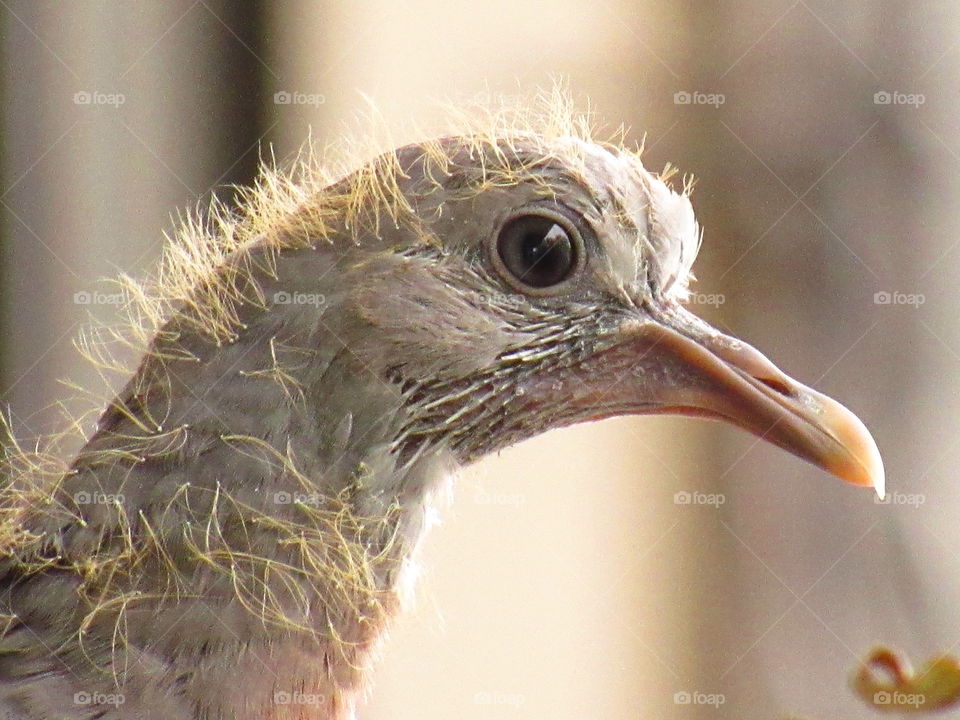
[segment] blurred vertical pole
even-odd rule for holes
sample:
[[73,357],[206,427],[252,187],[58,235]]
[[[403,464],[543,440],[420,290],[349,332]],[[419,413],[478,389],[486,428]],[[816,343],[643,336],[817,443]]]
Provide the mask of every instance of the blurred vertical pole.
[[205,85],[202,99],[203,111],[194,115],[195,121],[202,124],[203,131],[211,146],[212,164],[217,173],[212,183],[222,199],[228,194],[220,188],[229,185],[249,185],[256,176],[261,156],[272,138],[272,124],[269,111],[271,97],[269,91],[278,72],[266,63],[269,39],[267,3],[263,0],[250,0],[240,3],[221,0],[217,2],[204,2],[203,7],[207,12],[201,16],[206,41],[199,45],[215,69]]
[[[0,283],[0,338],[10,337],[11,327],[6,313],[1,311],[9,302],[9,291],[6,283]],[[6,278],[6,254],[2,251],[8,242],[8,225],[5,214],[0,205],[0,278]],[[4,171],[8,164],[7,160],[8,148],[6,133],[0,130],[0,178],[6,188],[6,176]],[[0,387],[6,387],[6,381],[5,370],[7,366],[5,359],[5,351],[6,343],[0,341]],[[3,102],[8,96],[10,81],[4,72],[0,77],[0,103],[6,107],[9,103]],[[8,67],[9,48],[7,43],[0,42],[0,66]],[[0,13],[0,37],[9,37],[8,16],[4,13]],[[5,129],[6,123],[1,123],[0,128]]]
[[42,0],[5,3],[3,53],[14,62],[4,63],[4,146],[0,211],[3,218],[3,391],[0,401],[11,410],[18,433],[25,438],[54,426],[59,414],[47,406],[70,393],[57,382],[63,377],[102,393],[96,374],[80,360],[70,343],[91,315],[106,322],[114,318],[117,306],[106,297],[112,290],[97,282],[120,272],[142,273],[151,267],[176,210],[197,207],[212,186],[252,180],[257,158],[257,143],[264,130],[262,79],[269,71],[257,58],[263,37],[261,3],[195,2],[145,3],[62,3]]

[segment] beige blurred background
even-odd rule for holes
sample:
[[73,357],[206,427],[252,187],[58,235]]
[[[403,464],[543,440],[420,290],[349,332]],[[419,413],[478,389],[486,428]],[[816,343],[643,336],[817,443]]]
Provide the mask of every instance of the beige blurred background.
[[[109,320],[116,307],[97,301],[98,278],[148,271],[176,211],[251,179],[260,151],[288,159],[310,132],[319,142],[336,138],[371,99],[390,126],[430,123],[435,99],[530,91],[559,75],[611,127],[626,123],[634,140],[647,134],[647,165],[657,170],[669,161],[699,178],[693,201],[705,232],[693,310],[755,344],[792,375],[842,400],[864,418],[884,452],[893,501],[887,505],[735,430],[698,421],[663,418],[621,419],[552,433],[469,468],[456,483],[453,503],[427,541],[416,609],[397,623],[361,717],[366,720],[517,718],[774,718],[801,715],[825,720],[875,717],[848,690],[849,673],[876,642],[891,643],[919,660],[960,644],[957,465],[960,316],[957,311],[960,142],[960,6],[924,0],[726,0],[718,3],[627,0],[455,3],[430,0],[329,2],[7,0],[1,1],[4,57],[2,179],[1,401],[24,439],[56,425],[55,401],[71,395],[58,378],[94,384],[70,343],[91,315]],[[716,494],[715,504],[677,504],[676,493]],[[299,94],[303,103],[277,104],[275,93]]]

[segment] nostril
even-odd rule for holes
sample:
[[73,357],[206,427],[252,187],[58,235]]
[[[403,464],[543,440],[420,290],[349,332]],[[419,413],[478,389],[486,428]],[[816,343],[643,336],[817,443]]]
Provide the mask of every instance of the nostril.
[[782,395],[788,397],[793,397],[794,395],[792,388],[785,382],[777,378],[763,377],[758,377],[754,376],[755,379]]

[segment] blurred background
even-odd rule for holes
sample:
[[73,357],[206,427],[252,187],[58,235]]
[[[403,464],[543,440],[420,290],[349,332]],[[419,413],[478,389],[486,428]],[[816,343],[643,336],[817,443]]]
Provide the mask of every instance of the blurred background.
[[427,0],[229,2],[225,0],[93,1],[1,0],[3,85],[0,199],[1,401],[24,440],[56,426],[56,402],[76,393],[58,381],[96,382],[70,343],[92,316],[108,322],[117,308],[99,278],[149,272],[178,209],[194,207],[253,179],[260,153],[289,159],[305,139],[333,140],[371,99],[391,127],[430,123],[437,99],[533,91],[560,74],[610,128],[625,123],[633,140],[646,136],[646,166],[658,170],[668,161],[699,178],[693,200],[705,233],[692,309],[759,347],[787,372],[846,403],[866,421],[885,455],[890,499],[886,504],[736,430],[700,421],[663,418],[618,419],[549,434],[468,469],[455,485],[455,501],[426,542],[417,607],[396,624],[361,719],[518,718],[875,718],[848,690],[849,674],[874,643],[890,643],[919,660],[960,644],[960,528],[954,468],[960,459],[960,316],[957,305],[960,144],[960,5],[926,0],[724,0],[712,2],[649,0],[439,2]]

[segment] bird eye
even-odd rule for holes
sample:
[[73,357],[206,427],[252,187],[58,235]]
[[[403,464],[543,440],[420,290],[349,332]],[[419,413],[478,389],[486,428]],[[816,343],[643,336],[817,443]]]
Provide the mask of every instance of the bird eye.
[[578,249],[570,231],[560,219],[544,214],[531,214],[516,215],[504,224],[497,237],[496,252],[506,269],[515,281],[532,288],[547,288],[558,284],[570,276],[577,263]]

